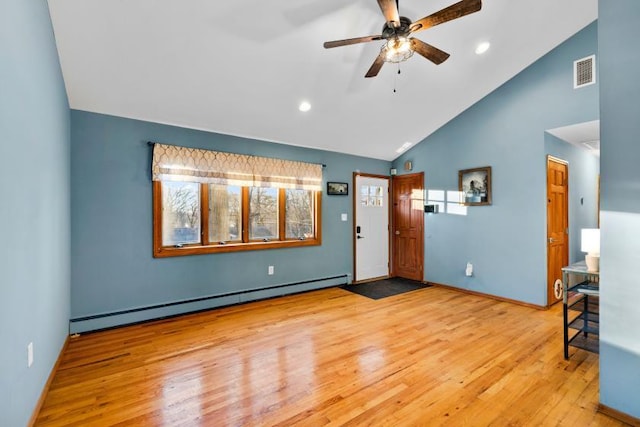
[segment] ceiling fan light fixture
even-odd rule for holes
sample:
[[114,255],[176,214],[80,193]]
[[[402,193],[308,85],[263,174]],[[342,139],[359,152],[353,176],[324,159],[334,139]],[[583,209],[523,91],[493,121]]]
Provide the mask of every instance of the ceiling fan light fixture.
[[326,49],[363,43],[380,40],[386,40],[379,53],[364,76],[366,78],[371,78],[377,76],[385,62],[399,63],[407,60],[413,55],[414,51],[437,66],[449,58],[449,54],[416,38],[410,37],[413,33],[427,29],[462,17],[479,11],[482,7],[482,0],[461,0],[430,15],[424,17],[414,22],[409,18],[399,15],[398,0],[376,0],[385,18],[381,34],[325,42],[323,45]]
[[412,48],[410,40],[405,37],[394,37],[389,39],[383,46],[381,50],[383,54],[385,62],[397,63],[405,61],[411,57],[414,52]]

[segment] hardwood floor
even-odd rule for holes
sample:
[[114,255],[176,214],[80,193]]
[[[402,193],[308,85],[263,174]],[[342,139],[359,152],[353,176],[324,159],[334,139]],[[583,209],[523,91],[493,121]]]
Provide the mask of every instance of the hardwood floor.
[[435,287],[374,301],[338,288],[332,288],[90,334],[71,339],[35,425],[60,426],[142,425],[147,426],[200,425],[205,426],[290,425],[392,425],[515,426],[520,425],[617,426],[621,423],[596,411],[598,400],[598,355],[574,349],[570,361],[562,359],[562,314],[560,306],[544,311]]

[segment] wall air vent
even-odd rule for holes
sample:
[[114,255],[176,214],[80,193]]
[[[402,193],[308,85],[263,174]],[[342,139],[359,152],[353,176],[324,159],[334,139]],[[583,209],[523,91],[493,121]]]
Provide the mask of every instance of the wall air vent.
[[596,83],[595,54],[587,57],[574,61],[574,89],[580,88],[586,86]]

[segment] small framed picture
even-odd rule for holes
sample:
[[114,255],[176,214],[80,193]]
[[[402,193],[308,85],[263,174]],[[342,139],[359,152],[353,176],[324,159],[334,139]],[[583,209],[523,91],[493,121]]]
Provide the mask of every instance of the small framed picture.
[[461,202],[467,206],[491,205],[491,166],[477,168],[464,170],[459,170],[459,190],[461,194]]
[[327,194],[330,195],[348,195],[348,183],[336,182],[327,182]]

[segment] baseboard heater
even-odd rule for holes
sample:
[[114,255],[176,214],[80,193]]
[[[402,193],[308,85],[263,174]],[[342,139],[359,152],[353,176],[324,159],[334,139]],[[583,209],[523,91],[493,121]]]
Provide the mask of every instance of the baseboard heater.
[[70,319],[69,330],[71,334],[93,331],[131,324],[205,310],[220,307],[307,291],[349,284],[351,280],[351,274],[345,274],[334,276],[307,280],[264,287],[241,290],[189,299],[134,308],[74,318]]

